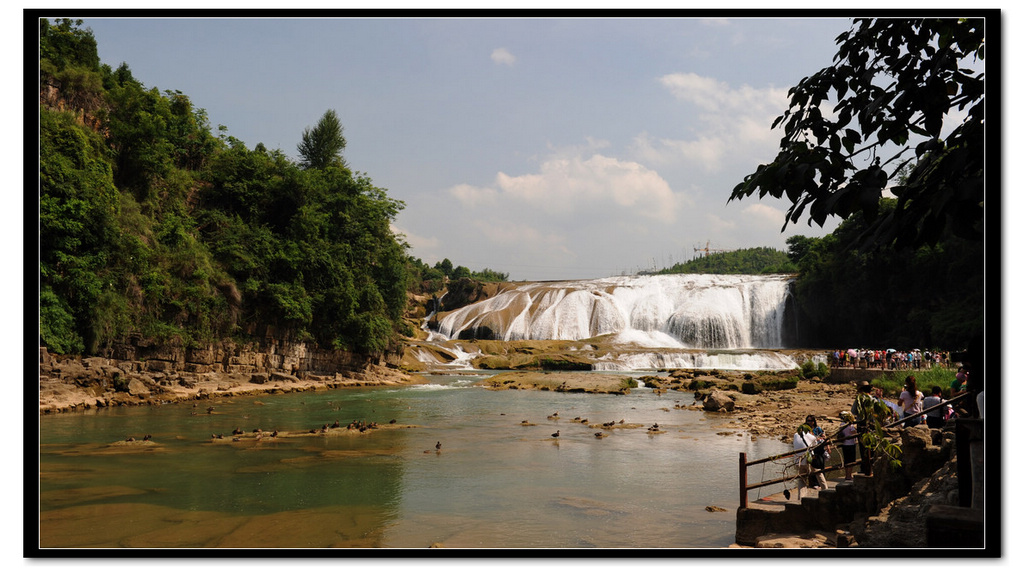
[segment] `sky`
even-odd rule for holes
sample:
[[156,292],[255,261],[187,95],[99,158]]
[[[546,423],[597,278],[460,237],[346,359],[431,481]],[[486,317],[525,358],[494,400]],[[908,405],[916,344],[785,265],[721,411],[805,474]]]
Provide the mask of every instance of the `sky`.
[[490,269],[505,272],[514,280],[593,278],[664,267],[695,257],[698,248],[733,249],[766,246],[784,250],[789,235],[820,235],[832,229],[793,223],[782,233],[786,203],[753,199],[727,202],[733,187],[776,153],[781,133],[769,131],[772,121],[786,108],[788,88],[832,62],[836,36],[850,27],[849,19],[643,17],[604,19],[580,17],[432,17],[256,19],[244,12],[233,18],[84,18],[96,37],[101,62],[116,67],[125,62],[145,87],[181,91],[207,113],[211,125],[255,148],[258,142],[296,158],[300,135],[329,109],[337,111],[348,143],[343,155],[348,164],[406,205],[393,225],[411,246],[411,253],[430,265],[445,258],[474,270]]

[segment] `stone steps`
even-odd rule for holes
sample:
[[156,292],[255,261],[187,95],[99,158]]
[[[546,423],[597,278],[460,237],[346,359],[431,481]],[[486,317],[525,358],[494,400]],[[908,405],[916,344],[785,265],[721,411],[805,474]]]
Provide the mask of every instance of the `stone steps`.
[[813,532],[836,533],[836,537],[829,537],[829,541],[841,547],[848,541],[849,537],[842,537],[842,528],[853,519],[854,502],[861,500],[857,493],[859,486],[863,487],[871,478],[864,476],[855,475],[853,480],[829,480],[829,488],[820,490],[801,488],[799,497],[795,488],[790,490],[792,496],[787,501],[782,493],[762,498],[737,512],[737,544],[756,545],[758,540],[769,534],[773,536]]

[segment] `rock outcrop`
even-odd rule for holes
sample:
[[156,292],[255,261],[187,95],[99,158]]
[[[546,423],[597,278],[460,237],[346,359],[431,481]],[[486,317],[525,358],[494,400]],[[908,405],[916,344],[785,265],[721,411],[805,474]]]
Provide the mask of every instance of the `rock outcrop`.
[[201,398],[208,395],[258,391],[260,387],[288,391],[313,386],[327,387],[355,383],[378,383],[388,380],[397,382],[408,378],[390,367],[395,359],[386,357],[372,358],[346,352],[319,350],[305,344],[270,340],[263,344],[240,345],[229,341],[199,349],[141,343],[114,345],[106,357],[57,356],[40,347],[39,364],[39,407],[41,414],[78,409],[175,401]]
[[721,390],[714,389],[703,399],[704,410],[713,412],[724,411],[732,411],[735,407],[735,402],[731,397]]

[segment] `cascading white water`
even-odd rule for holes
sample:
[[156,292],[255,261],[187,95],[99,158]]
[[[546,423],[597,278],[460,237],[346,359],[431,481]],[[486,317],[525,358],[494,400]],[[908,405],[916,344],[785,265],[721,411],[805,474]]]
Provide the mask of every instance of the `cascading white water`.
[[615,339],[645,347],[672,347],[698,349],[728,349],[777,348],[782,346],[783,320],[790,278],[783,275],[760,276],[744,275],[679,275],[614,277],[592,280],[524,284],[483,301],[456,310],[441,319],[438,331],[443,337],[462,339],[471,338],[513,340],[580,340],[607,334],[617,334]]
[[425,365],[434,367],[439,366],[443,366],[447,369],[467,370],[472,369],[472,360],[482,354],[478,351],[472,352],[465,351],[460,345],[457,344],[443,347],[453,358],[448,361],[444,361],[431,353],[427,349],[419,348],[414,350],[415,358]]
[[592,369],[596,371],[630,371],[659,369],[687,369],[700,368],[744,370],[756,371],[761,370],[785,370],[798,368],[797,363],[787,356],[776,352],[761,351],[756,353],[743,353],[729,352],[717,353],[697,352],[649,352],[608,354],[594,362]]

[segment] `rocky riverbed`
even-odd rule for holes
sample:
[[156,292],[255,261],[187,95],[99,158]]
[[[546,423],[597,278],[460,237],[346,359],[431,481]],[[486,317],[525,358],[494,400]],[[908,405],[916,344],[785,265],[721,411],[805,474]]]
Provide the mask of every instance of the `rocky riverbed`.
[[[646,392],[683,394],[676,408],[714,411],[730,416],[721,423],[746,431],[756,437],[772,437],[789,442],[795,429],[808,414],[814,414],[826,430],[838,426],[839,412],[850,408],[855,392],[854,383],[835,384],[799,379],[795,372],[752,372],[698,369],[662,371],[638,378],[601,372],[525,370],[502,372],[478,384],[496,391],[523,391],[621,394]],[[322,375],[304,374],[300,377],[283,371],[194,373],[158,366],[157,370],[142,364],[97,357],[81,358],[46,355],[40,366],[39,389],[39,409],[41,414],[110,407],[191,401],[204,398],[289,393],[358,386],[413,385],[424,380],[405,369],[382,365],[369,365],[363,371]]]
[[637,378],[623,375],[597,372],[555,372],[517,371],[499,374],[482,381],[480,385],[496,390],[524,390],[569,393],[597,393],[620,394],[648,392],[683,394],[684,399],[677,401],[676,408],[717,412],[728,417],[722,420],[721,425],[745,430],[755,437],[770,437],[791,442],[794,431],[808,415],[815,415],[819,424],[829,432],[838,429],[840,412],[851,408],[856,391],[854,382],[828,383],[815,380],[800,380],[794,372],[752,372],[717,370],[689,370],[681,369],[662,372]]

